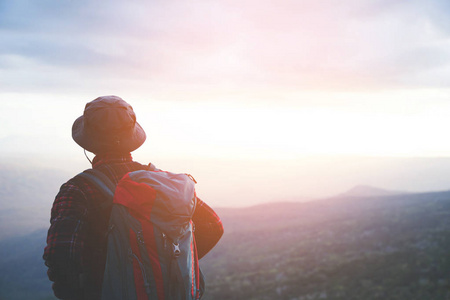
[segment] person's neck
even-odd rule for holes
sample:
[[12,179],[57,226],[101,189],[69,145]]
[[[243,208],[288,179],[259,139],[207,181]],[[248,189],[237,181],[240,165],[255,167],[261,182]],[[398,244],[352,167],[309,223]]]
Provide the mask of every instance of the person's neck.
[[128,162],[132,161],[132,158],[131,153],[123,153],[111,152],[107,152],[105,153],[100,153],[95,156],[92,162],[93,167],[106,163],[119,163]]

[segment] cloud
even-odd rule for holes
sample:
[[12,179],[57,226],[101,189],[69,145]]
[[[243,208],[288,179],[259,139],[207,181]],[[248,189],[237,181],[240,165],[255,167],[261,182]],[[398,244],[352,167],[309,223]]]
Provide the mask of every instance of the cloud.
[[[140,1],[126,2],[115,0],[105,3],[85,0],[75,1],[43,1],[20,0],[0,2],[0,36],[4,42],[0,47],[0,78],[3,82],[2,89],[11,90],[26,89],[39,91],[40,87],[64,90],[76,83],[89,89],[100,87],[107,89],[120,85],[143,91],[186,89],[232,91],[273,87],[281,89],[359,89],[402,88],[410,86],[442,86],[442,78],[448,78],[449,52],[446,41],[450,24],[446,15],[450,6],[444,1],[396,1],[372,0],[363,2],[354,0],[330,1],[237,1],[233,0],[184,2],[180,1]],[[42,71],[39,78],[34,77],[37,70]]]
[[[441,42],[447,38],[432,21],[429,14],[420,14],[421,6],[414,4],[407,5],[396,2],[383,6],[387,3],[376,1],[365,1],[363,5],[355,5],[355,1],[340,1],[339,5],[325,5],[321,2],[315,6],[304,8],[305,1],[300,1],[298,5],[294,5],[275,11],[276,15],[267,21],[263,16],[270,15],[267,11],[260,12],[261,15],[254,16],[255,29],[247,36],[254,41],[249,44],[247,57],[260,69],[260,73],[268,75],[265,80],[282,84],[295,85],[306,88],[311,87],[343,86],[344,88],[375,85],[377,87],[403,85],[413,69],[416,72],[435,67],[437,63],[448,64],[448,46]],[[271,31],[270,24],[276,24],[275,29]]]

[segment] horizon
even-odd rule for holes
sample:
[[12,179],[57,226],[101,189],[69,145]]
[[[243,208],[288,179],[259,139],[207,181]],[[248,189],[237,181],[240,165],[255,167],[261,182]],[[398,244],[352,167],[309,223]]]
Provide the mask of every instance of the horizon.
[[[450,183],[445,179],[450,177],[450,158],[362,157],[337,157],[311,156],[302,160],[271,160],[262,165],[259,160],[250,161],[210,158],[183,159],[185,158],[160,158],[150,161],[143,161],[144,154],[131,153],[136,160],[145,163],[152,162],[158,167],[169,171],[192,174],[198,183],[196,187],[198,196],[214,207],[228,207],[232,208],[247,207],[261,204],[283,202],[304,202],[330,198],[343,194],[358,186],[367,186],[389,191],[400,191],[410,193],[420,193],[437,192],[450,190]],[[11,166],[20,170],[42,170],[53,171],[61,181],[48,183],[55,187],[53,195],[49,195],[47,205],[51,204],[59,186],[64,182],[90,166],[82,150],[74,147],[77,153],[77,159],[61,156],[57,158],[35,154],[26,158],[19,156],[0,156],[0,167]],[[218,168],[210,168],[215,163]]]

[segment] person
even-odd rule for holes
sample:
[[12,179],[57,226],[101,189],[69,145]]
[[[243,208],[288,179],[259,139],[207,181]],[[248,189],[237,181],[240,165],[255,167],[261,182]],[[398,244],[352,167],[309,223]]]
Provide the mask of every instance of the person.
[[[43,258],[48,269],[47,273],[49,278],[53,282],[52,286],[55,296],[60,299],[100,299],[104,269],[106,260],[106,239],[111,208],[105,208],[107,197],[90,182],[81,176],[77,175],[62,185],[54,201],[51,211],[51,218]],[[151,165],[144,165],[132,160],[131,152],[140,147],[146,139],[146,134],[140,125],[136,121],[136,116],[131,106],[118,96],[102,96],[86,104],[83,115],[75,120],[72,129],[72,136],[75,142],[86,151],[93,152],[95,156],[91,163],[93,168],[101,171],[115,184],[128,172],[139,170],[148,170]],[[201,258],[215,246],[223,234],[223,227],[220,219],[214,211],[202,200],[198,199],[195,211],[192,219],[195,226],[195,236],[197,245],[198,257]]]

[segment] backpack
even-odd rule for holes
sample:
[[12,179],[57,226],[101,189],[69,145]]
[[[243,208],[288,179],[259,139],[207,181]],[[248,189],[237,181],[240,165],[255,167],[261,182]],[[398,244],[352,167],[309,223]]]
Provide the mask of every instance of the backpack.
[[140,170],[127,173],[115,186],[101,171],[90,169],[80,174],[100,189],[112,201],[112,207],[107,237],[107,254],[102,289],[102,300],[148,300],[152,299],[163,300],[189,300],[200,299],[204,291],[204,279],[199,267],[192,218],[196,206],[195,181],[189,174],[178,174],[159,170],[155,171]]

